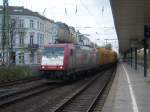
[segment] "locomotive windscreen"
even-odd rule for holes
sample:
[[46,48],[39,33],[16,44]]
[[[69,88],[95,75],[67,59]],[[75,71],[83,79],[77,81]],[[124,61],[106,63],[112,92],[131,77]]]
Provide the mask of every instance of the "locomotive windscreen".
[[64,48],[56,47],[50,47],[48,48],[49,47],[43,49],[42,62],[41,64],[44,65],[53,65],[51,66],[56,65],[56,66],[59,65],[63,65],[64,55]]

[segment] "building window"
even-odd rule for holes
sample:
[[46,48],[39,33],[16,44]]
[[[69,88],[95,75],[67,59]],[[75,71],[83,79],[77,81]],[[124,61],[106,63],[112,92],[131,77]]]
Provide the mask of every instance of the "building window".
[[24,44],[24,38],[22,37],[20,37],[19,42],[20,46],[23,46]]
[[40,31],[42,28],[42,23],[40,23]]
[[38,20],[37,24],[37,28],[39,31],[40,27],[40,24]]
[[45,45],[44,44],[44,34],[42,34],[38,33],[37,36],[37,42],[39,46]]
[[44,24],[42,23],[40,23],[40,30],[43,31],[44,31]]
[[[15,28],[16,28],[16,24],[17,20],[13,18],[12,18],[10,22],[11,28]],[[19,25],[18,26],[19,28]],[[12,30],[13,30],[14,29],[12,29]]]
[[24,53],[20,53],[18,54],[19,56],[19,63],[22,64],[24,63]]
[[25,20],[21,19],[19,21],[18,27],[20,28],[24,28],[24,21]]
[[31,53],[30,56],[30,63],[33,64],[34,64],[34,53]]
[[44,44],[44,34],[40,34],[40,45],[43,46]]
[[24,45],[24,32],[19,32],[19,38],[20,36],[19,41],[19,45]]
[[33,35],[31,33],[30,38],[30,45],[33,45]]
[[33,29],[34,27],[34,21],[32,20],[30,20],[30,28]]
[[40,47],[40,33],[37,33],[37,43]]
[[41,63],[41,59],[42,55],[40,52],[37,52],[37,64],[40,64]]

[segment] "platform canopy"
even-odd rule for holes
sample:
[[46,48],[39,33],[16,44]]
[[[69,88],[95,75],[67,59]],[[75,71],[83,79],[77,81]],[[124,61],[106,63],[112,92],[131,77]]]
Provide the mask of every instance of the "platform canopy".
[[[119,51],[121,52],[125,52],[130,48],[133,43],[138,43],[142,42],[143,39],[144,41],[144,25],[150,25],[150,0],[110,0],[113,15],[116,29],[119,42]],[[139,48],[141,46],[137,44]]]

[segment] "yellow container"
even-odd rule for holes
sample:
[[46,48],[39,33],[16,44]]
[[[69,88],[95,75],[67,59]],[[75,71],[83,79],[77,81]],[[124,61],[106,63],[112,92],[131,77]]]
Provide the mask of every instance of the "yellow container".
[[114,51],[103,48],[97,48],[98,55],[98,59],[99,65],[101,65],[115,62],[117,59],[117,55]]

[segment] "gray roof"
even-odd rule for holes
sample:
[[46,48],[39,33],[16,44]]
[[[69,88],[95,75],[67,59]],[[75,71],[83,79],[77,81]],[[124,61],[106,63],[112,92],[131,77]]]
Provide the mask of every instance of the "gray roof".
[[[11,15],[22,15],[33,16],[38,17],[44,20],[53,21],[41,15],[37,12],[34,12],[30,10],[23,7],[17,6],[8,6],[8,13]],[[3,7],[4,6],[0,5],[0,14],[4,13],[3,12],[3,9],[2,11]]]

